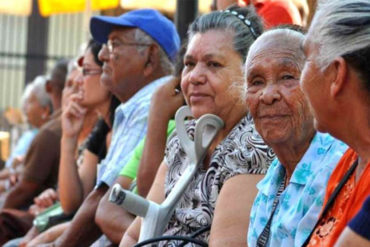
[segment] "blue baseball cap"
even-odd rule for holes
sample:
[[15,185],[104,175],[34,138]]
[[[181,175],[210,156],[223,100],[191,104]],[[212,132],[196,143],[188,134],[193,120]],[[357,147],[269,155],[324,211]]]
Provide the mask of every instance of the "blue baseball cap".
[[145,32],[157,42],[173,62],[180,47],[180,39],[174,24],[157,10],[151,9],[140,9],[128,12],[117,17],[109,16],[95,16],[91,18],[90,25],[90,30],[92,35],[95,40],[101,43],[106,43],[113,27],[119,26],[126,27],[138,28]]

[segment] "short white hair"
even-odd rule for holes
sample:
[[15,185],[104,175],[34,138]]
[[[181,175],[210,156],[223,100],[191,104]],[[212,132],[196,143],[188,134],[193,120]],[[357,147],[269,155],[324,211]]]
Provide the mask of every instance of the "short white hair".
[[[287,42],[293,41],[296,42],[297,46],[301,44],[305,37],[303,33],[299,31],[292,29],[288,27],[280,27],[282,28],[277,28],[268,30],[261,34],[251,46],[249,50],[245,64],[247,64],[248,63],[250,58],[250,54],[254,52],[255,48],[259,43],[261,39],[267,39],[273,41],[274,41],[275,37],[273,36],[277,35],[281,35]],[[304,54],[302,50],[297,50],[296,52],[297,58],[301,59],[300,60],[299,66],[303,66],[299,68],[303,70],[304,60]]]
[[46,89],[46,83],[47,79],[46,76],[40,75],[35,78],[26,88],[24,93],[27,98],[24,99],[24,102],[32,93],[35,95],[41,106],[46,107],[50,107],[50,109],[52,109],[52,105],[50,97],[47,92]]
[[[135,31],[135,41],[139,43],[150,44],[150,43],[154,43],[158,45],[159,50],[159,54],[160,66],[163,71],[166,74],[172,74],[174,70],[174,66],[160,45],[147,34],[140,29],[138,27]],[[139,53],[143,52],[145,48],[144,46],[136,46]]]
[[370,0],[320,0],[318,6],[317,11],[314,17],[308,32],[308,35],[313,41],[319,45],[319,52],[316,60],[323,70],[337,57],[346,55],[365,48],[370,47]]

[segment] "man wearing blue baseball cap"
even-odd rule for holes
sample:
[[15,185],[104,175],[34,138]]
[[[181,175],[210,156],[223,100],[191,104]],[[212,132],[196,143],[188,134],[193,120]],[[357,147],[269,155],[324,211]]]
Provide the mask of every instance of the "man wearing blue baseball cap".
[[[98,174],[96,187],[87,197],[76,214],[69,228],[54,242],[54,246],[87,246],[94,242],[101,234],[100,230],[94,220],[99,201],[107,192],[109,188],[116,180],[121,169],[125,166],[131,155],[134,148],[146,134],[151,95],[157,87],[168,81],[168,76],[173,70],[172,64],[181,43],[174,24],[156,10],[148,9],[142,9],[129,12],[117,17],[100,16],[92,17],[90,24],[90,30],[94,39],[105,44],[99,54],[99,59],[104,63],[101,81],[109,90],[119,98],[122,103],[117,109],[115,115],[112,138],[106,158],[101,162]],[[131,181],[121,181],[121,183],[128,183]]]

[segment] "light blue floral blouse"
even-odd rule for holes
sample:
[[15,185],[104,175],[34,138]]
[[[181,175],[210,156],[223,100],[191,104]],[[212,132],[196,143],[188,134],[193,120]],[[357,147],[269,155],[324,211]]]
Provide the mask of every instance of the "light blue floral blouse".
[[[282,246],[293,246],[300,247],[305,241],[315,224],[322,208],[327,183],[331,173],[339,160],[348,147],[328,134],[316,133],[309,148],[301,160],[297,165],[286,188],[282,193],[271,223],[270,234],[269,240],[267,246],[275,247]],[[264,179],[256,185],[259,191],[252,207],[247,240],[249,247],[254,247],[258,238],[265,226],[271,214],[273,202],[279,187],[285,175],[285,168],[276,158],[270,166]]]

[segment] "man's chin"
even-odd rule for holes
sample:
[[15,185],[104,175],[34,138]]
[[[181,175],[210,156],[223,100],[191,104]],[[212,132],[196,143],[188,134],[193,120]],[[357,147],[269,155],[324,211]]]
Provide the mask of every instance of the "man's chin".
[[101,84],[109,90],[110,90],[112,86],[112,82],[111,77],[103,74],[101,77],[100,82]]

